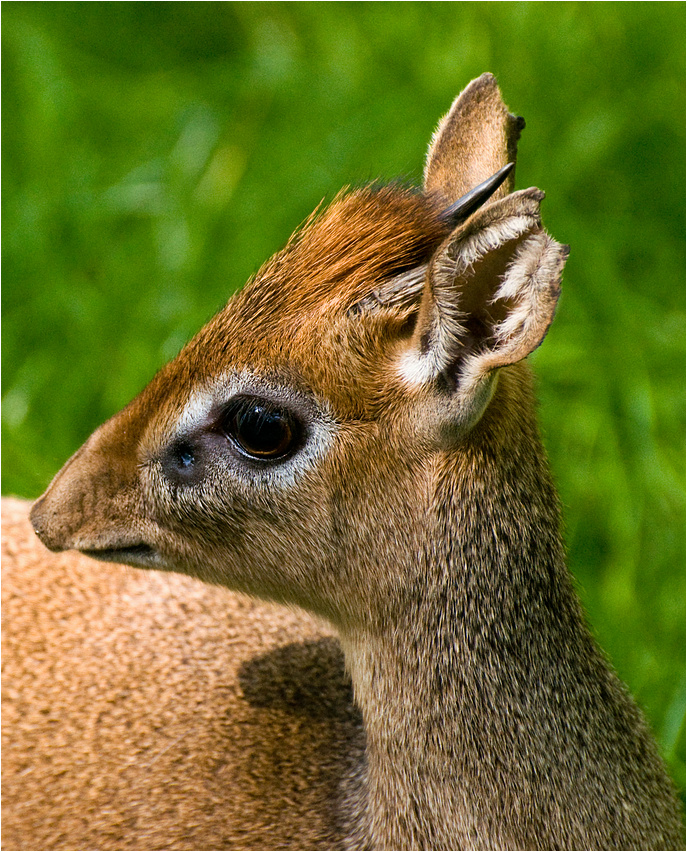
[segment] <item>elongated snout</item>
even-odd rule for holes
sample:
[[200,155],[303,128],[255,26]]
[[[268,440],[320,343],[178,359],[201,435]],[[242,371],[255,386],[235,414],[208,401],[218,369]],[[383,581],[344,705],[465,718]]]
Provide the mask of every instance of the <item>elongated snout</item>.
[[44,545],[54,552],[75,549],[95,556],[100,552],[119,550],[128,547],[140,547],[143,543],[140,533],[135,529],[138,514],[135,510],[140,499],[137,487],[138,471],[130,441],[121,438],[127,434],[119,422],[123,412],[99,428],[59,471],[45,492],[32,507],[30,517],[34,530]]
[[35,533],[46,547],[53,552],[59,552],[73,548],[80,525],[74,521],[83,514],[83,505],[77,507],[76,489],[64,486],[68,469],[77,459],[78,454],[82,452],[83,448],[72,457],[58,473],[44,494],[32,505],[30,519]]

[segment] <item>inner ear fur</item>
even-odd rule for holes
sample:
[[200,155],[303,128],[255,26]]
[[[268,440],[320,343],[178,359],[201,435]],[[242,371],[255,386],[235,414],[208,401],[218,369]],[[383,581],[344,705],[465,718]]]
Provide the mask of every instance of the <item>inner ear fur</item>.
[[543,231],[539,211],[543,193],[534,187],[491,203],[453,231],[440,247],[429,264],[418,317],[405,366],[406,376],[419,383],[441,380],[466,394],[495,369],[521,360],[540,344],[552,320],[560,289],[560,278],[569,248],[558,243]]

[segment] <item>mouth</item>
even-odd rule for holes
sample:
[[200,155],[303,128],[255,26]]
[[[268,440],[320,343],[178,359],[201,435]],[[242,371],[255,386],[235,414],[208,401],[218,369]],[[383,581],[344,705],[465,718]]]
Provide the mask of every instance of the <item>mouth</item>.
[[159,568],[164,567],[160,554],[153,548],[146,544],[140,543],[117,548],[87,549],[80,549],[81,553],[91,558],[106,562],[125,564],[137,567],[154,567]]

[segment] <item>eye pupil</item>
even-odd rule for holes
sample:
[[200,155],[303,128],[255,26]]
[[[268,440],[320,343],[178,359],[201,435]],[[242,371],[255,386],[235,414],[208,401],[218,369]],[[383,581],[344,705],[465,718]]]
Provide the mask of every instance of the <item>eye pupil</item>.
[[298,435],[295,421],[290,413],[262,400],[250,400],[237,400],[230,409],[226,418],[224,430],[243,452],[255,458],[264,459],[277,459],[288,455],[295,447]]

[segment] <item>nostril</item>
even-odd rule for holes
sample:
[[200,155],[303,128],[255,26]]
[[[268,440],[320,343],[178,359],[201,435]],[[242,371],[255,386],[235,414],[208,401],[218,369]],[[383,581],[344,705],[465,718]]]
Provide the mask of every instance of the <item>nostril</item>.
[[192,447],[187,444],[182,444],[177,450],[177,463],[181,470],[188,470],[195,464],[195,456]]
[[169,446],[162,460],[163,469],[166,475],[170,480],[179,484],[190,484],[196,481],[200,476],[202,467],[198,443],[186,437],[177,440]]
[[49,527],[45,504],[45,497],[40,497],[33,505],[30,511],[30,521],[37,536],[47,548],[54,552],[61,552],[68,548],[51,534]]

